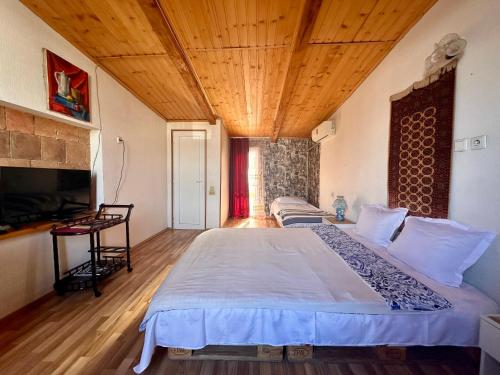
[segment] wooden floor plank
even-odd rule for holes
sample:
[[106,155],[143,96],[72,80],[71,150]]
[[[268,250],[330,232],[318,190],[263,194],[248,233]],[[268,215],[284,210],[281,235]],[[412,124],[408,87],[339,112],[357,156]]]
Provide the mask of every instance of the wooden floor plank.
[[[192,230],[173,230],[169,229],[147,242],[133,249],[132,256],[134,271],[128,274],[124,268],[101,285],[103,296],[95,299],[91,291],[71,293],[62,297],[55,295],[42,299],[39,303],[2,322],[0,329],[0,375],[33,374],[133,374],[132,368],[139,360],[143,342],[143,334],[138,332],[138,328],[154,293],[176,261],[200,232]],[[221,374],[268,375],[324,375],[337,374],[342,375],[435,374],[474,375],[478,373],[477,357],[457,348],[411,348],[404,363],[381,361],[371,348],[315,348],[315,359],[306,363],[293,363],[286,361],[280,363],[201,360],[197,361],[169,360],[165,348],[157,348],[150,367],[145,374],[217,375]],[[232,227],[248,228],[255,227],[277,227],[275,219],[259,219],[231,220],[226,223]]]

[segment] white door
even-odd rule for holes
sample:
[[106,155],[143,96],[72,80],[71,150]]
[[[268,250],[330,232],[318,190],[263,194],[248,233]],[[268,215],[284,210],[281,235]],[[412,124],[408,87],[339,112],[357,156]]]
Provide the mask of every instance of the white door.
[[205,159],[206,155],[205,150],[205,144],[206,131],[173,131],[173,198],[173,227],[179,229],[205,229]]

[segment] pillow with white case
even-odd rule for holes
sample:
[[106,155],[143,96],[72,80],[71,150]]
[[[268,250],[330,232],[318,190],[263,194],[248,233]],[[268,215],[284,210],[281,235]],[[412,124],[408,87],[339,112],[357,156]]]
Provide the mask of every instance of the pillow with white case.
[[355,232],[359,235],[378,245],[386,247],[391,243],[391,239],[396,230],[402,224],[409,209],[403,208],[399,208],[391,209],[378,204],[374,205],[363,205],[356,225]]
[[477,261],[490,245],[496,236],[493,232],[477,230],[450,220],[415,217],[407,217],[404,228],[399,236],[387,249],[391,255],[407,264],[419,272],[443,284],[454,287],[459,287],[463,279],[463,273]]
[[297,197],[287,196],[283,196],[275,199],[276,204],[277,203],[284,204],[307,204],[307,203],[303,198]]

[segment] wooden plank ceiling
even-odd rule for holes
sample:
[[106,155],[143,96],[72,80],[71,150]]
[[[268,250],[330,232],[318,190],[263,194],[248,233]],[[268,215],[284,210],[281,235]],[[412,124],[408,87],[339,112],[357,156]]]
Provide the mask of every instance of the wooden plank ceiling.
[[307,137],[312,129],[328,117],[344,102],[403,36],[437,0],[86,0],[76,1],[54,0],[20,0],[59,33],[115,77],[145,103],[167,120],[213,120],[216,116],[222,118],[230,136]]

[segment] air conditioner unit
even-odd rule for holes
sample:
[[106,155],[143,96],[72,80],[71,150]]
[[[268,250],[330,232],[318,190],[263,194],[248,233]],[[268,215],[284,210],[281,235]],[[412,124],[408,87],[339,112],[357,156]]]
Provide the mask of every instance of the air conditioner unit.
[[324,121],[312,131],[311,136],[311,137],[313,141],[318,143],[334,135],[335,135],[336,129],[333,120],[326,120],[328,121]]

